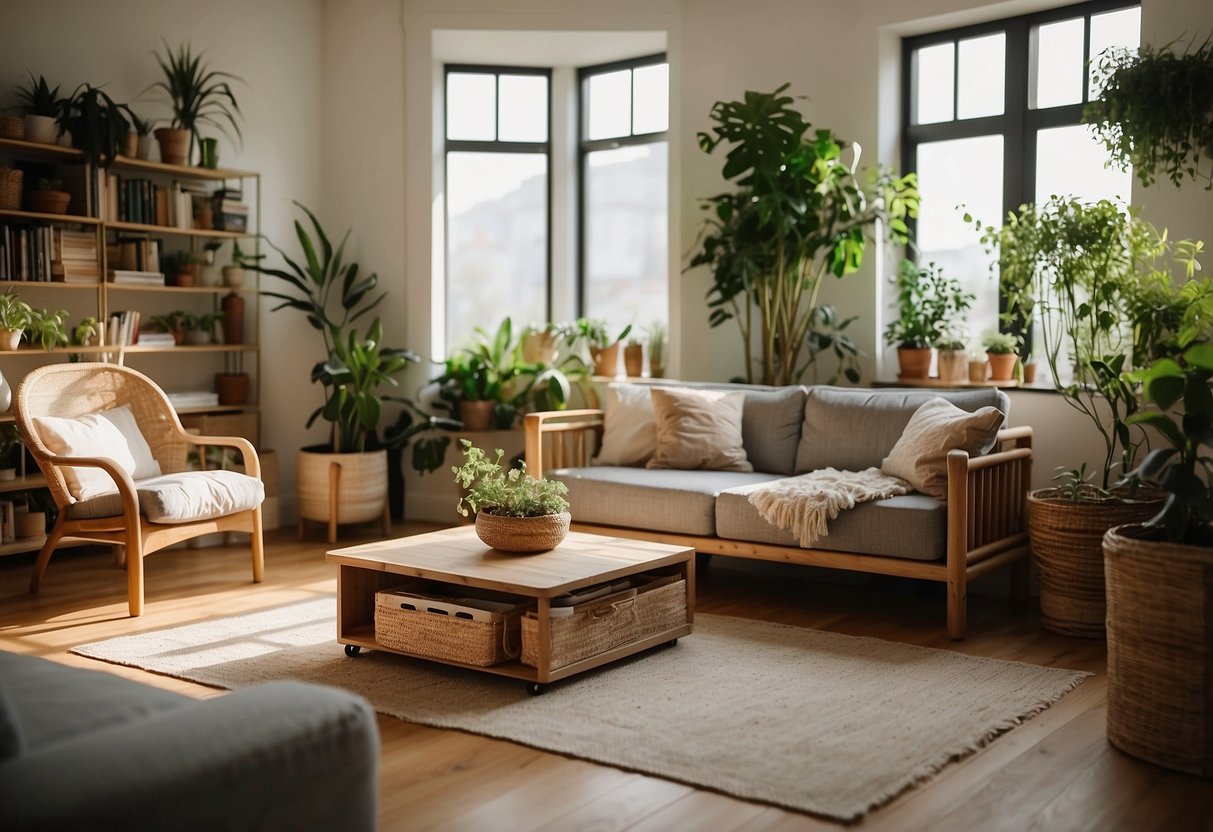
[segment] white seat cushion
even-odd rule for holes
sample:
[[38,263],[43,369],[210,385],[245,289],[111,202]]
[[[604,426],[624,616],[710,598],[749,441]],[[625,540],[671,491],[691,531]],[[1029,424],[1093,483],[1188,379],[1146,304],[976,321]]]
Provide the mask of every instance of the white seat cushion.
[[[161,470],[139,428],[129,404],[109,410],[90,414],[77,419],[54,417],[34,417],[33,422],[44,444],[58,456],[109,458],[136,480],[158,476]],[[86,500],[113,491],[116,486],[111,476],[100,468],[68,466],[62,469],[66,485],[72,496],[78,500]]]
[[[210,519],[252,509],[264,501],[264,485],[260,479],[230,471],[193,471],[163,475],[136,482],[140,512],[151,523],[178,524]],[[117,490],[68,505],[67,510],[70,519],[91,519],[118,516],[122,513],[121,498]]]

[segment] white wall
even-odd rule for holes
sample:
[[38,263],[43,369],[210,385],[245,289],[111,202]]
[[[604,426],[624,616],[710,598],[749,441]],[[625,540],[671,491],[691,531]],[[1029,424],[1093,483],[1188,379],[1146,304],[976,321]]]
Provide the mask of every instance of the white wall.
[[[195,51],[204,51],[211,68],[231,72],[244,80],[233,87],[243,115],[244,147],[236,149],[221,139],[221,164],[262,173],[262,230],[274,241],[293,241],[291,198],[314,205],[320,202],[321,3],[317,0],[260,0],[255,4],[231,0],[213,0],[203,3],[181,0],[124,0],[110,3],[46,0],[38,3],[5,3],[3,16],[4,44],[0,52],[0,107],[12,104],[11,89],[26,80],[27,69],[70,91],[83,81],[102,86],[118,101],[130,101],[139,114],[160,117],[169,113],[153,94],[135,101],[137,95],[162,75],[152,53],[162,48],[162,38],[173,46],[187,41]],[[300,316],[266,313],[269,304],[261,304],[262,446],[280,449],[283,483],[293,483],[294,450],[306,443],[303,413],[315,406],[307,369],[322,350],[310,348],[310,331]],[[210,359],[177,357],[163,359],[154,371],[173,390],[177,373],[203,377],[220,366],[186,364]]]

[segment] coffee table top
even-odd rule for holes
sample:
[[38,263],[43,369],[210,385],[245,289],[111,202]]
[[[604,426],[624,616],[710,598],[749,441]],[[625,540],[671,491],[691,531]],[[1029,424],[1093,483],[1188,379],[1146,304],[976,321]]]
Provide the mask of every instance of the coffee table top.
[[438,531],[328,551],[326,558],[329,562],[536,597],[552,597],[575,589],[654,568],[689,561],[695,549],[631,539],[571,532],[557,549],[536,554],[514,554],[489,548],[476,537],[474,527],[467,525]]

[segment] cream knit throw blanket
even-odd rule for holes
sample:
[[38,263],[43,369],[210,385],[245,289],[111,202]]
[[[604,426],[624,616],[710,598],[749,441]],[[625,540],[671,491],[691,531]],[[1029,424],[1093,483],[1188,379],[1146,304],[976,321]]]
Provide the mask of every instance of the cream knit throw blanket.
[[811,548],[819,538],[828,535],[827,521],[836,518],[841,511],[852,508],[859,503],[908,493],[910,486],[903,480],[883,474],[879,468],[873,467],[860,471],[840,471],[829,467],[799,476],[781,479],[763,486],[748,495],[748,500],[766,521],[793,533],[803,548]]

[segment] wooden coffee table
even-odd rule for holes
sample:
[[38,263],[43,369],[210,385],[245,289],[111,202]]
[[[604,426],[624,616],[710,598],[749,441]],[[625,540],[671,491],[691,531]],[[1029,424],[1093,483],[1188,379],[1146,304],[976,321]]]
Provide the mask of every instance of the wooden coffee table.
[[[353,657],[364,647],[521,679],[533,695],[543,692],[546,683],[566,678],[692,633],[694,598],[694,549],[631,539],[572,532],[557,549],[537,554],[512,554],[488,548],[478,539],[472,526],[462,526],[445,530],[328,551],[326,559],[339,565],[337,639]],[[537,599],[538,655],[536,668],[514,660],[484,667],[436,659],[385,647],[376,642],[374,626],[375,593],[401,584],[401,576],[425,579],[451,585],[474,587]],[[678,625],[559,668],[551,668],[550,599],[584,587],[662,569],[675,571],[686,581],[686,621]]]

